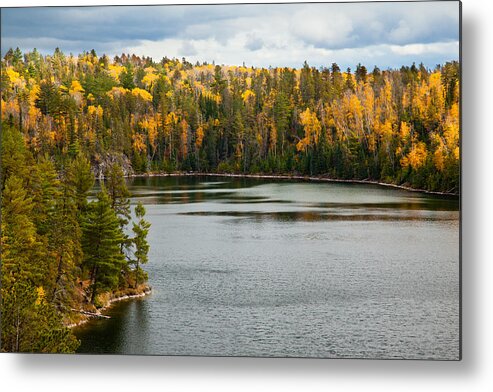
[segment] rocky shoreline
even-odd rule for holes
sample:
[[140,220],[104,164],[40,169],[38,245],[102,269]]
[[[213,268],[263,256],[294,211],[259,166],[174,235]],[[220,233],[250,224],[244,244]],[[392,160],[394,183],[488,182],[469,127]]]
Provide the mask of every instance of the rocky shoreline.
[[215,177],[238,178],[270,179],[281,180],[291,180],[313,182],[326,182],[339,183],[360,184],[384,186],[409,191],[441,196],[447,196],[458,197],[461,195],[456,192],[445,192],[431,191],[423,189],[419,189],[406,186],[369,180],[341,179],[332,178],[321,176],[284,175],[256,174],[219,173],[197,172],[174,172],[170,173],[160,172],[155,173],[133,174],[126,175],[128,178],[151,177],[195,177],[204,176]]
[[102,318],[109,319],[110,317],[102,313],[111,307],[114,303],[125,300],[139,298],[152,294],[152,288],[147,285],[142,286],[144,287],[139,288],[137,293],[133,294],[129,294],[136,291],[133,289],[117,293],[120,295],[110,294],[104,303],[105,304],[94,312],[87,311],[83,310],[72,309],[73,312],[77,312],[81,315],[81,319],[74,323],[66,324],[65,327],[70,328],[74,328],[82,325],[86,323],[93,318]]

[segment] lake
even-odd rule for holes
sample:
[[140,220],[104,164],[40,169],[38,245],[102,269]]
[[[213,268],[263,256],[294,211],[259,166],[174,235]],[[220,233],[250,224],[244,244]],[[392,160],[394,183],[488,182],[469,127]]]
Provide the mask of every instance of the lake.
[[149,263],[145,266],[153,292],[150,296],[117,303],[106,312],[112,319],[95,319],[74,330],[81,342],[79,353],[220,356],[437,359],[452,360],[459,359],[459,200],[371,185],[216,177],[152,177],[132,179],[129,184],[133,204],[141,200],[147,209],[146,219],[151,222]]

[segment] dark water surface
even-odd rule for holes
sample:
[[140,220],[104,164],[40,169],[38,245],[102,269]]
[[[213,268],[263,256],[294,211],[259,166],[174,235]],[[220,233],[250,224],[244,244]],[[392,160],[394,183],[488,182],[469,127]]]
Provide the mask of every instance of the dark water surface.
[[79,352],[127,354],[374,358],[459,359],[459,201],[377,186],[205,177],[135,178],[130,186],[134,203],[140,199],[146,206],[148,219],[152,224],[149,239],[151,247],[149,263],[146,267],[153,293],[146,298],[117,303],[107,313],[112,319],[94,320],[74,331],[82,342]]

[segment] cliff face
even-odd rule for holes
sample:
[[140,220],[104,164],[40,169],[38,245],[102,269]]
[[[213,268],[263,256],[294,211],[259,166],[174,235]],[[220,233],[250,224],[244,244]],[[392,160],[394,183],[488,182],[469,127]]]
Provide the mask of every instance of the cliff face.
[[131,163],[128,157],[121,153],[110,153],[97,154],[93,159],[91,163],[92,170],[97,180],[98,179],[104,179],[104,174],[107,169],[111,164],[118,163],[122,167],[125,178],[134,174],[134,172]]

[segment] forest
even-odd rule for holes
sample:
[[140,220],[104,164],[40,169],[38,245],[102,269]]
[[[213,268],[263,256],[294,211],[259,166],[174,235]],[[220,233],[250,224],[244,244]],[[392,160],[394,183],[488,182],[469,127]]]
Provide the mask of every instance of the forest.
[[68,154],[82,153],[95,168],[105,167],[109,161],[119,161],[126,173],[198,172],[260,174],[294,174],[326,177],[336,179],[369,180],[458,195],[460,166],[459,129],[459,62],[450,62],[430,70],[421,65],[403,66],[397,70],[368,69],[359,63],[353,72],[349,68],[343,72],[336,63],[317,69],[305,63],[300,69],[284,68],[261,68],[192,63],[164,57],[158,64],[149,58],[123,54],[112,59],[105,55],[99,56],[93,51],[77,55],[66,55],[57,49],[49,56],[42,56],[35,50],[25,54],[17,49],[8,51],[2,62],[2,122],[21,131],[27,147],[35,157],[49,155],[56,165]]
[[67,326],[80,320],[82,314],[94,313],[112,296],[137,294],[147,290],[147,275],[140,266],[146,263],[149,246],[146,239],[150,224],[144,220],[145,209],[140,202],[135,207],[132,221],[129,194],[121,168],[117,163],[109,165],[98,193],[94,194],[95,177],[88,160],[81,153],[68,155],[56,165],[48,155],[35,157],[26,147],[23,135],[16,129],[4,124],[2,130],[2,160],[1,175],[2,183],[1,234],[1,351],[14,352],[73,352],[79,344]]
[[146,288],[147,275],[141,266],[147,262],[149,247],[147,236],[151,225],[145,220],[145,207],[139,203],[132,212],[125,177],[134,174],[194,172],[199,173],[272,174],[317,176],[334,179],[375,181],[458,195],[460,187],[459,62],[449,62],[429,71],[422,64],[384,70],[374,67],[371,71],[362,65],[342,71],[336,63],[318,69],[305,63],[299,68],[262,68],[196,63],[165,57],[158,63],[149,58],[126,54],[111,59],[94,51],[69,56],[56,49],[52,55],[43,56],[36,49],[26,54],[10,48],[1,63],[1,230],[1,313],[1,350],[9,352],[74,352],[79,344],[68,326],[80,320],[80,311],[95,312],[112,296],[142,292]]

